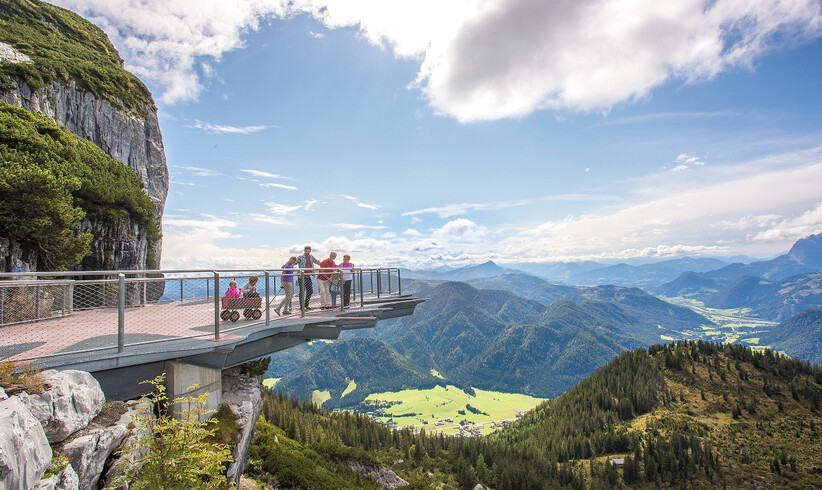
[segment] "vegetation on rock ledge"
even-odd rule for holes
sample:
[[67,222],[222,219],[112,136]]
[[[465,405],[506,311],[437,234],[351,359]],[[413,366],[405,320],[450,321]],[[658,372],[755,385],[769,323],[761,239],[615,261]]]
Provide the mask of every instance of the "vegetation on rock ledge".
[[76,230],[81,219],[86,216],[95,221],[113,226],[126,217],[146,227],[149,247],[159,239],[159,230],[154,213],[154,206],[144,190],[142,182],[132,169],[108,155],[92,143],[62,128],[46,117],[0,102],[0,236],[19,242],[24,249],[34,251],[41,269],[60,269],[75,264],[90,252],[91,233],[77,235]]
[[0,4],[0,40],[32,58],[32,63],[0,63],[0,91],[7,92],[11,87],[11,82],[19,78],[36,92],[54,81],[68,87],[73,80],[79,87],[111,102],[115,107],[141,110],[140,103],[153,110],[154,106],[149,90],[138,78],[124,69],[118,52],[112,45],[104,32],[90,22],[67,10],[39,1],[9,0]]

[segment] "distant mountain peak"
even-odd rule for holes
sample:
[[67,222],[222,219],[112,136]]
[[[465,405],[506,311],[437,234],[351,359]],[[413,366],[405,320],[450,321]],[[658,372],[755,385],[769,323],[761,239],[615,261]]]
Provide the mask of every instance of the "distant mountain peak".
[[822,234],[815,234],[799,240],[794,244],[788,253],[788,255],[801,264],[818,268],[822,268]]

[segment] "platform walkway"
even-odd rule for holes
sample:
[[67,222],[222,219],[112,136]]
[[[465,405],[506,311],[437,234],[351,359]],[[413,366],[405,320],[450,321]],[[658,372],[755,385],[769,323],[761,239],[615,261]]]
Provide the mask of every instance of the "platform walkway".
[[[337,338],[342,330],[373,327],[381,319],[410,315],[421,300],[402,294],[398,269],[357,269],[354,274],[352,300],[346,308],[339,304],[335,309],[321,309],[316,295],[311,300],[312,310],[301,310],[299,289],[293,300],[292,315],[279,317],[273,308],[284,298],[278,293],[283,271],[124,271],[87,273],[83,276],[54,273],[20,275],[0,274],[0,362],[10,361],[19,365],[32,362],[43,368],[87,370],[95,374],[109,396],[120,398],[134,394],[137,380],[150,379],[152,374],[162,372],[169,361],[194,365],[214,370],[225,369],[312,340]],[[238,321],[226,321],[219,295],[232,279],[241,284],[252,275],[259,277],[258,289],[262,299],[257,315],[241,315]]]

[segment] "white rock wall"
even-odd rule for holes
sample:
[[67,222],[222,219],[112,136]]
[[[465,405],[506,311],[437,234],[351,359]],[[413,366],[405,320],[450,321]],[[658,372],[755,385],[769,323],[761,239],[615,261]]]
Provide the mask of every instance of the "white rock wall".
[[13,490],[34,488],[50,464],[52,453],[45,434],[39,421],[19,398],[11,397],[0,402],[0,490]]
[[75,370],[59,371],[49,370],[42,373],[48,389],[40,394],[20,393],[17,397],[34,415],[40,422],[50,443],[60,442],[73,433],[87,426],[90,421],[100,412],[105,402],[105,397],[96,379],[89,373]]

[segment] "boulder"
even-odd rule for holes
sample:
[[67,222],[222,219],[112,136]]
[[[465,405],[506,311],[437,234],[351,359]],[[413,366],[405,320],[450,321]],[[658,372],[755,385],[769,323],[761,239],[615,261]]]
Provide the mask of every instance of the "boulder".
[[233,461],[229,466],[226,473],[228,478],[238,484],[247,461],[248,449],[253,436],[256,423],[262,409],[262,396],[259,379],[242,376],[237,368],[223,372],[222,381],[222,402],[230,407],[237,416],[237,423],[241,429],[240,438],[233,451]]
[[409,485],[409,483],[400,477],[394,472],[382,466],[375,466],[365,465],[358,461],[352,460],[343,463],[343,465],[354,471],[359,473],[364,477],[374,481],[386,490],[394,490]]
[[26,406],[15,396],[0,402],[0,489],[5,490],[34,488],[45,472],[51,462],[52,452],[43,429],[39,421]]
[[105,397],[96,379],[89,372],[71,370],[59,371],[50,370],[42,372],[47,388],[43,393],[37,394],[22,393],[18,395],[20,400],[40,422],[44,429],[49,442],[54,443],[62,441],[74,432],[87,426],[90,421],[99,413],[105,402]]
[[[40,481],[35,488],[35,490],[77,490],[81,489],[78,476],[70,464],[64,467],[60,472],[49,477],[41,480]],[[90,487],[81,487],[85,489]]]
[[136,412],[136,404],[128,404],[121,402],[114,402],[107,405],[86,429],[80,431],[71,437],[62,445],[60,452],[68,458],[79,479],[80,488],[96,488],[107,459],[124,441],[130,430],[128,426]]

